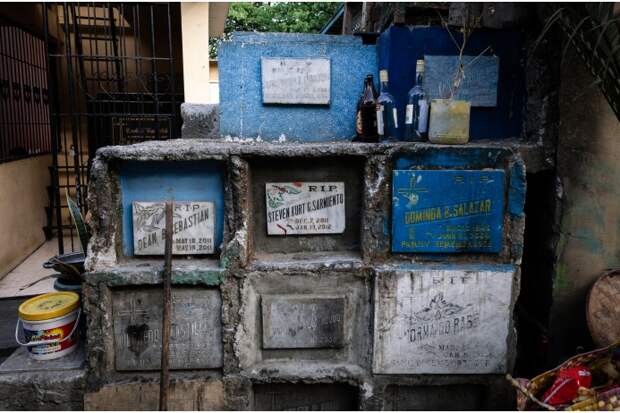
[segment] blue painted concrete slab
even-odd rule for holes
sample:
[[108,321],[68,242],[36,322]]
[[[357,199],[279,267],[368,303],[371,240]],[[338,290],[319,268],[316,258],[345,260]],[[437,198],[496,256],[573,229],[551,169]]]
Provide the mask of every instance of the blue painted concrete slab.
[[442,253],[473,252],[499,252],[502,247],[505,187],[505,174],[503,170],[472,171],[468,170],[395,170],[393,174],[392,191],[392,252],[419,252]]
[[[360,37],[310,34],[264,33],[234,33],[231,40],[223,43],[219,50],[220,110],[220,134],[248,138],[260,137],[265,140],[278,140],[283,136],[290,141],[336,141],[349,140],[355,136],[355,122],[356,104],[362,92],[364,79],[367,74],[373,74],[378,85],[376,45],[363,45]],[[263,57],[300,58],[328,58],[331,62],[331,79],[330,104],[325,106],[307,105],[263,105],[262,100],[261,73],[261,61]]]
[[[471,102],[471,107],[495,107],[497,103],[499,60],[498,56],[463,56],[463,62],[465,69],[465,75],[453,98]],[[444,56],[424,55],[425,66],[424,85],[429,97],[433,99],[440,99],[449,97],[449,92],[456,72],[458,68],[459,60],[457,56]]]
[[[485,55],[496,55],[499,60],[497,99],[497,107],[473,107],[471,111],[470,130],[470,140],[517,138],[521,136],[522,116],[525,99],[525,83],[523,33],[517,30],[502,30],[476,29],[470,38],[464,55],[475,56],[486,50]],[[416,60],[423,59],[425,55],[437,55],[446,56],[458,54],[457,48],[448,32],[443,27],[421,27],[391,26],[380,35],[377,46],[380,69],[387,69],[389,73],[390,91],[395,98],[399,109],[399,118],[403,118],[408,92],[414,83]],[[461,32],[453,31],[453,35],[457,41],[461,41]]]
[[170,199],[174,201],[207,201],[214,202],[215,210],[215,244],[217,252],[223,238],[224,208],[224,180],[225,166],[222,162],[212,161],[183,161],[168,162],[164,161],[150,162],[126,161],[119,166],[122,204],[123,253],[127,256],[133,256],[133,236],[132,201],[164,201]]

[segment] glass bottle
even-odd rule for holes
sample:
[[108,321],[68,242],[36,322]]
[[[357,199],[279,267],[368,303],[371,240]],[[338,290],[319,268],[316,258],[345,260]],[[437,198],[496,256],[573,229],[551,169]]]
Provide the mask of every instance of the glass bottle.
[[424,76],[424,60],[417,60],[416,65],[416,75],[414,87],[408,93],[408,99],[406,108],[405,125],[405,140],[412,141],[426,141],[428,134],[428,118],[429,108],[427,96],[423,86]]
[[377,131],[378,129],[379,140],[396,140],[398,136],[399,126],[397,109],[394,97],[389,93],[388,72],[387,70],[380,70],[380,93],[377,102]]
[[358,130],[358,141],[365,142],[378,142],[376,110],[376,92],[374,88],[373,76],[368,74],[364,83],[364,90],[358,106],[358,120],[357,124]]

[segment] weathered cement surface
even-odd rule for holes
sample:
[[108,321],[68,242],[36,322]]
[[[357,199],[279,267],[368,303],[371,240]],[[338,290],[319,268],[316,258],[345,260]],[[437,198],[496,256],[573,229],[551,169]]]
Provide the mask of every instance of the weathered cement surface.
[[[131,382],[103,386],[99,391],[86,393],[84,397],[84,410],[92,411],[109,410],[147,410],[154,411],[159,409],[159,394],[160,386],[159,382]],[[224,383],[220,380],[180,380],[170,382],[168,405],[169,410],[191,411],[214,410],[225,410],[224,391]]]
[[71,354],[61,359],[43,362],[31,359],[23,348],[18,349],[6,360],[0,366],[0,410],[83,410],[83,398],[85,390],[86,372],[84,368],[84,349],[80,347]]
[[220,138],[219,127],[219,104],[203,104],[181,103],[181,116],[183,120],[182,131],[183,138],[188,139],[215,139]]
[[575,353],[575,349],[582,347],[587,349],[593,346],[586,324],[585,307],[587,293],[595,281],[605,269],[620,267],[620,167],[620,123],[599,88],[591,86],[595,80],[577,55],[571,51],[564,59],[576,63],[569,68],[562,64],[560,99],[561,124],[558,146],[558,174],[562,184],[562,192],[557,193],[562,202],[561,220],[556,254],[558,258],[553,283],[553,306],[551,312],[551,349],[554,355],[553,363],[558,362]]

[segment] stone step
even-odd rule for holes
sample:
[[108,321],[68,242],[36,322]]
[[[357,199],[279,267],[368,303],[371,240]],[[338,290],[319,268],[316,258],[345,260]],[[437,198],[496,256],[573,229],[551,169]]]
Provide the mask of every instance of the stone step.
[[0,410],[83,410],[84,403],[85,371],[85,352],[82,344],[74,352],[59,359],[44,361],[38,361],[31,358],[25,348],[19,348],[0,365]]

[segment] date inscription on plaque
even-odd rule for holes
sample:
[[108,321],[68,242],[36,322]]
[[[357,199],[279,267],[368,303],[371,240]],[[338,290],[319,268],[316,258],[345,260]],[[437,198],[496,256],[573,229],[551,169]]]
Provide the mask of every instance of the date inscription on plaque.
[[502,247],[504,208],[504,170],[395,170],[393,174],[392,213],[392,252],[427,252],[438,253],[483,252],[498,253]]
[[268,235],[322,234],[339,234],[345,232],[345,182],[281,182],[279,183],[266,183],[266,197],[267,231]]
[[324,58],[261,58],[262,95],[264,104],[303,104],[330,105],[330,59]]
[[343,346],[344,306],[344,297],[313,297],[294,295],[263,295],[261,303],[263,330],[263,349],[311,348],[339,348]]
[[[176,255],[201,255],[214,253],[215,215],[214,202],[173,202],[173,242],[172,253]],[[132,208],[133,216],[133,231],[134,255],[163,255],[165,240],[165,202],[133,202]]]
[[[222,367],[221,314],[221,298],[218,290],[212,289],[174,287],[172,291],[172,315],[169,353],[171,369],[185,369],[218,368]],[[161,363],[162,293],[160,288],[119,291],[113,292],[114,338],[115,361],[117,370],[159,370]]]
[[505,373],[507,369],[507,345],[512,308],[511,304],[514,267],[507,265],[492,269],[461,269],[396,271],[382,274],[375,280],[374,372],[378,374],[484,374]]

